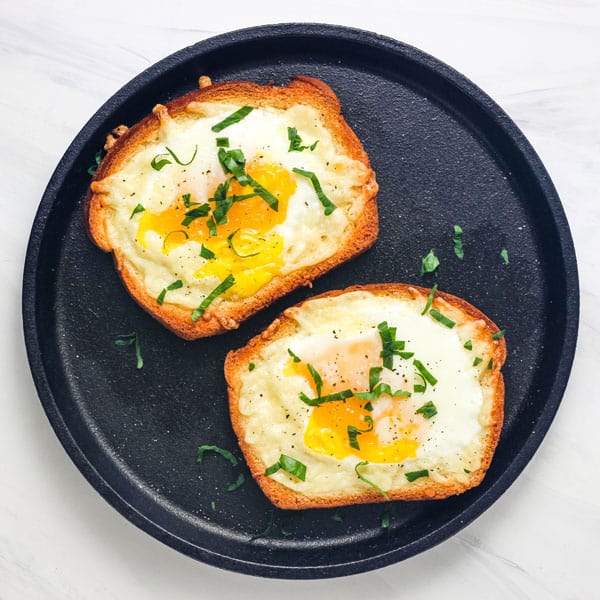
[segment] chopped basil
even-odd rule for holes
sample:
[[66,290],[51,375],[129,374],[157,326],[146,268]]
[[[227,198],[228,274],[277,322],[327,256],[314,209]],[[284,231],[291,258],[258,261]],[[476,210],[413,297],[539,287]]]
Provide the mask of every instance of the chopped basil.
[[466,474],[470,474],[472,472],[468,469],[465,468],[463,469]]
[[477,366],[484,360],[480,357],[476,357],[473,362],[473,366]]
[[251,362],[250,362],[248,366],[248,370],[251,371],[253,371],[255,368],[255,363]]
[[381,523],[380,525],[382,529],[388,529],[390,526],[394,515],[390,504],[390,508],[387,508],[383,513],[381,519]]
[[413,364],[417,369],[423,377],[430,385],[435,386],[438,381],[426,368],[420,360],[414,359]]
[[436,282],[432,287],[428,296],[426,304],[421,314],[421,315],[425,315],[431,306],[436,292],[438,288],[438,284]]
[[190,210],[185,213],[185,218],[182,220],[181,225],[188,227],[194,220],[198,218],[207,216],[210,211],[210,206],[206,203]]
[[454,232],[452,238],[454,246],[454,250],[455,254],[461,261],[464,257],[464,253],[462,241],[462,237],[463,231],[460,225],[454,225]]
[[338,392],[312,399],[302,392],[300,394],[300,399],[306,404],[310,406],[318,406],[324,403],[335,401],[339,401],[344,400],[350,397],[355,396],[351,389],[347,389],[340,392]]
[[233,467],[237,466],[238,462],[237,458],[228,450],[219,447],[214,445],[203,445],[198,447],[197,463],[202,463],[205,453],[209,451],[214,452],[220,455],[228,461]]
[[217,235],[217,233],[216,224],[212,216],[207,220],[206,224],[208,228],[209,232],[209,237],[213,237]]
[[317,397],[320,398],[321,396],[321,392],[323,383],[322,379],[320,375],[313,366],[309,363],[307,363],[307,367],[314,382],[316,387]]
[[310,180],[318,198],[325,209],[323,213],[327,216],[331,214],[337,208],[335,204],[329,200],[323,191],[320,183],[315,173],[310,171],[305,170],[298,168],[293,168],[292,171]]
[[369,401],[365,404],[364,409],[370,412],[373,411],[373,406],[371,402]]
[[166,250],[167,241],[171,235],[179,233],[184,235],[186,239],[189,239],[189,236],[186,231],[182,230],[173,230],[166,235],[163,241],[163,250],[167,251]]
[[215,257],[215,253],[210,250],[210,249],[203,245],[201,245],[200,256],[208,260],[216,258]]
[[470,351],[472,350],[472,344],[471,340],[467,340],[464,345],[464,349],[465,348]]
[[302,140],[297,131],[296,127],[288,127],[288,138],[290,142],[288,152],[296,151],[301,152],[307,149],[313,152],[318,143],[318,140],[311,145],[302,145]]
[[491,336],[493,340],[498,340],[504,337],[506,330],[504,329],[501,330],[495,333]]
[[453,328],[456,324],[456,323],[439,312],[435,309],[432,308],[429,313],[434,319],[441,323],[445,326],[449,328]]
[[302,462],[281,453],[279,460],[265,470],[265,475],[269,476],[275,473],[281,469],[303,481],[305,481],[307,468]]
[[365,483],[370,486],[378,492],[387,500],[389,500],[389,497],[387,493],[374,483],[362,475],[359,471],[359,467],[365,466],[370,463],[367,461],[363,461],[355,464],[355,471],[359,479]]
[[278,199],[271,193],[266,189],[257,181],[251,177],[249,177],[249,181],[256,195],[260,196],[269,206],[273,211],[278,212]]
[[216,509],[216,505],[215,501],[211,501],[210,506],[211,504],[211,508],[214,512]]
[[229,138],[227,137],[217,137],[216,140],[216,146],[219,147],[229,147]]
[[245,483],[245,477],[243,473],[240,473],[237,478],[236,481],[228,485],[227,490],[229,492],[237,490],[240,487]]
[[405,341],[398,341],[395,339],[396,333],[396,327],[389,327],[386,321],[385,321],[378,324],[377,326],[382,343],[382,351],[379,353],[383,360],[383,366],[389,369],[393,369],[393,356],[398,355],[405,349]]
[[131,213],[130,220],[137,214],[141,212],[145,211],[145,209],[142,205],[138,203]]
[[93,176],[96,174],[97,168],[101,162],[102,160],[102,150],[98,150],[95,154],[94,158],[95,162],[95,164],[89,167],[87,171],[89,175]]
[[218,123],[211,127],[211,131],[218,133],[224,129],[240,121],[248,115],[254,108],[249,106],[244,106],[239,109]]
[[350,446],[360,451],[360,447],[358,441],[357,436],[364,433],[367,433],[373,430],[374,424],[372,417],[368,416],[365,416],[365,422],[370,426],[366,429],[359,429],[352,425],[347,425],[347,430],[349,441]]
[[509,259],[508,252],[506,248],[503,248],[500,253],[501,256],[504,262],[504,264],[509,264]]
[[493,368],[493,360],[491,357],[488,363],[487,368],[488,370],[492,370]]
[[425,419],[429,419],[437,414],[437,409],[432,401],[429,401],[415,411],[415,414],[422,414]]
[[413,389],[415,394],[416,393],[423,393],[426,391],[427,387],[427,382],[424,377],[419,373],[415,373],[416,376],[421,378],[422,383],[420,384],[414,384]]
[[118,346],[128,346],[133,344],[135,348],[136,361],[136,365],[137,369],[141,369],[144,364],[143,359],[141,353],[141,346],[139,338],[136,332],[131,333],[118,335],[114,343]]
[[274,511],[271,511],[268,524],[262,531],[255,535],[249,538],[249,542],[255,541],[255,540],[266,537],[271,533],[274,523]]
[[239,232],[239,228],[238,228],[227,237],[227,242],[229,247],[234,253],[236,255],[241,258],[248,258],[256,256],[260,253],[258,252],[257,252],[245,255],[240,254],[236,249],[233,244],[233,237]]
[[373,391],[375,387],[379,382],[381,373],[384,367],[371,367],[369,370],[369,391]]
[[294,363],[300,362],[301,360],[292,350],[288,348],[287,352],[292,358]]
[[186,166],[192,163],[195,158],[197,154],[198,148],[196,143],[193,154],[191,158],[188,162],[184,162],[180,160],[176,154],[169,147],[165,147],[168,153],[157,154],[151,161],[151,166],[154,170],[159,171],[165,166],[173,162],[167,157],[170,155],[174,161],[178,164],[182,166]]
[[191,193],[187,193],[182,195],[182,197],[184,201],[184,205],[186,208],[190,208],[192,206],[200,204],[197,202],[191,202]]
[[422,259],[421,270],[421,275],[427,273],[431,273],[436,271],[440,264],[439,260],[435,254],[432,248],[429,253]]
[[248,185],[250,181],[248,176],[245,171],[245,167],[246,161],[242,149],[225,150],[224,148],[219,148],[218,154],[218,158],[225,174],[232,174],[242,186]]
[[427,470],[418,470],[420,471],[409,472],[405,473],[405,476],[408,481],[411,482],[423,477],[429,477],[429,471]]
[[235,284],[234,276],[230,274],[204,299],[198,308],[193,311],[191,317],[192,321],[197,321],[199,317],[203,315],[206,310],[216,297],[223,293]]
[[342,516],[339,512],[336,511],[330,518],[334,521],[340,523],[344,520]]
[[407,391],[402,390],[398,390],[394,392],[389,384],[385,383],[378,383],[372,391],[366,392],[355,392],[354,396],[362,400],[366,400],[370,401],[379,398],[382,394],[386,394],[393,397],[410,397],[411,393]]
[[172,291],[183,287],[183,281],[179,279],[175,281],[161,291],[157,299],[158,304],[161,305],[163,304],[167,291]]

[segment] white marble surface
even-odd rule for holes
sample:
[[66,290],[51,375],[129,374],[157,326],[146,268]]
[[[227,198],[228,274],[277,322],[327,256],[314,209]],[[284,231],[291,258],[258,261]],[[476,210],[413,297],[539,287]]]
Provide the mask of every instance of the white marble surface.
[[[600,200],[600,2],[583,0],[383,1],[345,0],[266,1],[217,3],[215,7],[196,1],[39,1],[0,2],[0,165],[1,239],[0,270],[0,365],[3,387],[0,405],[0,594],[2,600],[40,599],[229,598],[351,598],[598,598],[597,569],[600,556],[600,396],[596,379],[600,352]],[[386,34],[417,46],[462,71],[499,102],[525,132],[546,165],[561,196],[573,232],[580,266],[582,312],[577,354],[569,386],[556,419],[540,450],[515,484],[487,512],[454,538],[415,558],[369,573],[335,580],[311,582],[265,580],[226,572],[186,558],[138,530],[108,505],[81,476],[59,444],[41,408],[26,363],[20,315],[21,278],[27,239],[37,205],[51,172],[74,135],[99,106],[135,74],[171,52],[216,33],[245,26],[284,21],[320,21],[356,26]]]

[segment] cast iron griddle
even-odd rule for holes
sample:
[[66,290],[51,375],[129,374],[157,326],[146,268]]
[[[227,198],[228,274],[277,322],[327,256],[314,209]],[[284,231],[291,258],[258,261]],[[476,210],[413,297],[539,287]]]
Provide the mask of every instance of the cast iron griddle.
[[[299,24],[253,28],[214,37],[167,57],[128,83],[91,118],[62,158],[45,192],[32,229],[25,270],[23,300],[25,335],[32,373],[45,411],[65,449],[90,483],[129,520],[173,548],[212,565],[255,575],[290,578],[332,577],[365,571],[405,559],[446,539],[479,515],[508,488],[530,459],[550,425],[567,382],[575,347],[579,304],[576,262],[568,225],[554,187],[535,152],[506,114],[475,85],[439,61],[405,44],[367,32],[332,26]],[[316,281],[313,289],[298,290],[224,336],[185,343],[162,327],[132,302],[117,276],[110,257],[91,245],[82,226],[82,207],[90,178],[86,171],[109,130],[122,123],[133,125],[153,108],[195,88],[200,74],[209,74],[215,81],[243,79],[284,84],[296,73],[322,78],[339,95],[345,117],[366,147],[379,181],[380,238],[371,250]],[[420,260],[433,247],[441,261],[438,278],[441,289],[469,300],[507,330],[506,413],[502,437],[488,475],[477,489],[443,501],[383,504],[298,512],[274,510],[251,479],[245,465],[233,470],[220,456],[211,455],[199,466],[195,452],[199,444],[214,444],[240,453],[229,422],[222,366],[227,351],[243,345],[285,308],[311,295],[356,284],[394,281],[431,285],[434,279],[420,278]],[[117,335],[135,331],[139,335],[145,365],[137,371],[133,349],[114,346]],[[455,223],[464,229],[465,260],[455,258],[450,237]],[[241,470],[249,481],[235,492],[226,489]],[[389,528],[380,527],[384,512],[393,512]],[[499,253],[507,247],[510,263],[505,265]]]

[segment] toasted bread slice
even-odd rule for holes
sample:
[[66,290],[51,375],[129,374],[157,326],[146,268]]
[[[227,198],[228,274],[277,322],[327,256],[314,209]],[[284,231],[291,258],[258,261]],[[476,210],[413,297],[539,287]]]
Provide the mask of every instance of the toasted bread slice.
[[278,298],[368,249],[375,241],[379,230],[375,198],[378,187],[364,148],[341,115],[339,99],[325,83],[313,78],[295,77],[284,87],[242,82],[212,84],[203,76],[198,90],[154,108],[152,113],[131,128],[119,127],[107,138],[107,153],[94,176],[86,204],[86,220],[91,239],[104,251],[113,253],[116,268],[130,294],[148,312],[182,338],[193,339],[225,332]]
[[489,318],[465,301],[449,294],[438,292],[424,314],[430,290],[405,284],[376,284],[322,294],[289,309],[244,347],[227,355],[225,366],[231,421],[251,473],[272,503],[283,509],[302,509],[394,500],[420,500],[439,499],[463,492],[481,483],[497,445],[503,421],[504,384],[501,369],[507,353],[502,333]]

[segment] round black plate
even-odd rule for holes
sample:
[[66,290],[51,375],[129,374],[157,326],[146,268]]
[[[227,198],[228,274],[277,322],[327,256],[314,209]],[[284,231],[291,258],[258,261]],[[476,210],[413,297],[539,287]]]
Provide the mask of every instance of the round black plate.
[[[53,174],[34,222],[25,267],[23,302],[25,334],[31,368],[42,403],[61,442],[84,476],[118,511],[150,534],[181,552],[213,565],[256,575],[291,578],[333,577],[369,570],[412,556],[446,539],[483,512],[512,483],[538,447],[553,418],[568,379],[576,341],[579,302],[576,261],[567,221],[549,176],[521,132],[490,98],[454,70],[410,46],[371,33],[332,26],[299,24],[268,26],[239,31],[206,40],[164,59],[134,79],[106,103],[80,132]],[[369,153],[380,187],[381,235],[373,249],[318,280],[313,289],[296,291],[226,335],[194,342],[179,340],[140,309],[125,292],[110,258],[89,242],[82,223],[82,206],[89,180],[87,171],[108,130],[122,123],[133,124],[154,107],[195,88],[199,74],[208,74],[215,80],[247,80],[284,84],[297,73],[325,80],[340,97],[344,114]],[[363,506],[298,512],[274,510],[242,467],[233,470],[220,456],[210,455],[202,465],[196,464],[196,446],[213,443],[240,454],[229,422],[222,366],[227,350],[240,347],[285,308],[312,294],[356,284],[392,281],[432,284],[432,280],[420,277],[421,258],[433,247],[440,258],[439,288],[467,299],[507,330],[506,413],[503,434],[487,478],[476,490],[442,501]],[[137,331],[145,364],[137,371],[132,347],[115,347],[116,335]],[[451,238],[454,223],[464,229],[465,260],[455,258]],[[241,471],[249,481],[235,492],[226,489]],[[380,527],[385,511],[393,512],[389,528]],[[508,248],[509,265],[500,256],[502,248]]]

